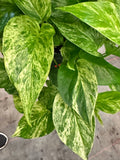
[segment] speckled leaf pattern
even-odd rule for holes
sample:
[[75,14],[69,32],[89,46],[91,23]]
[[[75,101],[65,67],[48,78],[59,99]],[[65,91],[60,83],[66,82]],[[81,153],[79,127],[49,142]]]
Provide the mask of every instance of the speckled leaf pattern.
[[54,29],[51,25],[46,23],[42,25],[40,29],[38,22],[31,18],[27,16],[18,16],[20,17],[15,17],[10,20],[5,28],[3,38],[3,49],[5,65],[8,74],[12,82],[13,82],[19,93],[20,98],[24,107],[24,111],[26,118],[29,124],[29,115],[32,107],[42,88],[47,78],[50,68],[54,53],[53,42]]
[[69,6],[64,7],[60,8],[64,11],[68,12],[72,14],[87,24],[94,28],[101,33],[106,37],[117,44],[120,44],[120,6],[117,5],[113,3],[106,1],[102,1],[100,2],[89,2],[81,3]]
[[98,83],[98,85],[103,85],[118,84],[120,83],[120,69],[117,68],[113,66],[105,60],[103,59],[105,58],[97,57],[96,57],[82,51],[81,50],[79,54],[80,58],[85,59],[88,61],[89,61],[89,62],[94,69],[97,79]]
[[84,120],[90,124],[91,124],[93,113],[94,115],[94,110],[97,97],[97,81],[94,70],[86,60],[81,59],[77,61],[77,66],[76,64],[77,70],[75,71],[73,71],[69,69],[65,66],[64,65],[60,67],[58,74],[58,88],[61,95],[66,104],[67,104],[73,108],[79,115],[81,115]]
[[[52,119],[52,111],[54,99],[57,92],[57,90],[55,86],[54,85],[50,85],[47,87],[43,87],[43,88],[39,96],[38,100],[32,109],[31,116],[31,123],[32,127],[29,126],[26,121],[25,117],[23,116],[18,125],[16,132],[15,131],[14,136],[17,136],[29,139],[30,138],[34,138],[43,136],[50,133],[52,130],[53,132],[54,127]],[[23,111],[20,104],[21,104],[20,100],[18,96],[14,96],[14,100],[16,109],[20,112],[22,113]]]
[[62,99],[59,94],[57,94],[54,101],[53,110],[53,121],[57,132],[62,142],[66,144],[72,151],[79,155],[82,159],[87,160],[88,156],[89,153],[93,144],[94,134],[95,129],[95,125],[94,116],[92,122],[92,126],[87,125],[79,115],[70,107],[66,105]]
[[59,12],[55,12],[52,16],[51,19],[53,22],[58,28],[64,37],[71,42],[76,45],[80,48],[81,48],[85,51],[93,55],[97,56],[101,56],[98,52],[97,50],[102,46],[103,42],[103,37],[99,32],[95,31],[95,30],[84,23],[77,18],[76,18],[72,15],[71,14],[60,11],[57,11]]
[[3,30],[5,26],[9,20],[10,19],[13,17],[21,14],[21,10],[20,12],[19,8],[16,8],[18,7],[14,4],[2,2],[0,0],[0,32],[3,31]]
[[44,136],[48,134],[54,130],[54,127],[52,119],[52,112],[44,107],[44,106],[41,105],[41,102],[38,101],[34,106],[32,110],[30,118],[31,118],[31,125],[33,126],[29,126],[26,120],[25,116],[22,117],[18,124],[18,126],[13,136],[16,137],[21,137],[27,139],[31,139],[40,137]]
[[96,104],[96,108],[102,111],[110,114],[114,114],[120,111],[120,92],[114,91],[109,91],[107,92],[99,93],[98,96]]
[[17,5],[25,14],[30,16],[31,17],[35,18],[37,21],[41,22],[48,19],[50,17],[51,13],[51,0],[14,0]]

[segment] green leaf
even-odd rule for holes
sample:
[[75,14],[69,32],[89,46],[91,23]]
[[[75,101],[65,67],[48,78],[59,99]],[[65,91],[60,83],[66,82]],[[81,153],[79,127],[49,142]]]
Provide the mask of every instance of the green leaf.
[[107,85],[120,83],[120,69],[117,68],[113,66],[105,60],[104,59],[100,57],[96,57],[86,53],[82,51],[81,50],[79,54],[80,58],[87,60],[88,62],[89,60],[89,62],[94,69],[94,71],[95,71],[98,83],[98,85]]
[[72,14],[84,22],[92,27],[98,31],[106,37],[117,44],[120,44],[120,7],[117,5],[113,3],[105,1],[100,1],[102,2],[93,2],[81,3],[69,6],[67,6],[60,8],[62,10],[68,12]]
[[100,115],[99,114],[99,110],[95,108],[95,115],[101,125],[103,125],[103,122]]
[[52,115],[51,111],[47,109],[42,105],[40,101],[38,101],[33,108],[31,114],[30,119],[31,117],[31,125],[33,126],[29,126],[26,120],[25,116],[23,116],[19,122],[18,126],[13,136],[16,137],[21,137],[27,139],[31,139],[40,137],[44,136],[48,134],[54,130],[54,127],[52,119]]
[[92,28],[87,25],[79,20],[79,19],[74,17],[74,16],[69,14],[61,11],[57,11],[59,12],[55,12],[52,16],[51,19],[56,26],[57,26],[59,30],[65,38],[80,48],[81,48],[85,51],[93,55],[98,56],[102,56],[98,52],[97,50],[102,46],[103,42],[103,36],[96,31]]
[[8,2],[4,3],[6,2],[0,2],[0,32],[3,31],[3,30],[5,26],[9,20],[10,19],[13,17],[21,14],[21,12],[17,7],[15,4],[7,3]]
[[11,83],[5,69],[4,65],[4,61],[1,57],[0,60],[0,88],[4,88],[9,94],[16,94],[17,92],[13,84],[11,84]]
[[97,0],[100,1],[107,1],[115,3],[119,5],[120,5],[120,0]]
[[6,4],[6,2],[10,3],[14,3],[13,0],[0,0],[0,2],[5,2]]
[[104,43],[106,52],[105,50],[105,56],[108,56],[112,54],[113,55],[119,56],[120,58],[120,46],[116,46],[116,44],[108,40],[105,40]]
[[74,71],[67,68],[66,66],[62,65],[61,66],[58,72],[58,88],[61,95],[66,104],[67,104],[73,108],[78,114],[82,116],[83,119],[87,122],[91,124],[93,113],[94,115],[94,110],[97,97],[97,80],[93,69],[90,65],[86,60],[81,59],[77,61],[77,69]]
[[119,91],[120,93],[120,84],[115,84],[113,85],[114,84],[108,86],[110,87],[112,91]]
[[77,154],[82,158],[85,160],[87,160],[88,156],[89,153],[93,144],[94,135],[95,127],[95,121],[93,116],[92,126],[87,125],[83,120],[71,107],[67,106],[61,98],[59,94],[57,94],[54,101],[53,110],[53,121],[57,132],[62,142],[66,144],[70,149]]
[[11,80],[14,84],[19,93],[20,98],[24,107],[24,110],[25,116],[29,124],[30,124],[29,116],[31,109],[39,94],[47,78],[50,68],[50,67],[54,54],[53,39],[54,31],[53,27],[49,24],[45,23],[44,25],[43,23],[40,29],[38,22],[31,18],[27,16],[18,16],[20,17],[15,17],[10,20],[5,28],[3,36],[3,50],[5,62],[6,69],[9,76]]
[[23,107],[20,99],[18,95],[13,95],[14,104],[16,109],[21,113],[24,113]]
[[[52,130],[53,132],[54,127],[52,119],[52,111],[54,99],[57,92],[58,92],[55,86],[50,84],[48,87],[43,87],[43,88],[39,96],[38,102],[36,102],[36,103],[32,109],[31,116],[31,123],[32,127],[31,127],[28,125],[26,120],[24,116],[23,116],[18,125],[16,132],[15,131],[14,136],[16,136],[26,138],[28,139],[33,138],[40,137],[50,133]],[[23,112],[20,101],[19,97],[14,97],[15,106],[19,112],[20,110],[21,114]]]
[[120,92],[114,91],[109,91],[107,92],[99,93],[98,96],[96,104],[96,108],[104,112],[112,114],[116,113],[120,111]]
[[36,19],[39,23],[42,23],[40,22],[45,21],[50,17],[51,13],[51,0],[14,0],[17,5],[23,12],[24,13],[29,16]]

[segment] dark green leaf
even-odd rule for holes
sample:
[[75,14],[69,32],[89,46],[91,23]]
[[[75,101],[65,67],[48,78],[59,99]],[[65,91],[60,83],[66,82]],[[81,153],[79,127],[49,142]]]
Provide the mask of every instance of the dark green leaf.
[[15,4],[7,3],[8,2],[4,3],[6,2],[0,2],[0,32],[3,31],[3,30],[5,26],[9,20],[10,19],[13,17],[21,14],[21,12],[17,7]]
[[105,56],[111,55],[109,54],[115,55],[120,57],[120,46],[116,46],[115,43],[111,42],[108,40],[107,39],[104,43],[105,47],[106,52],[105,50]]
[[11,84],[11,83],[5,69],[4,65],[4,61],[1,57],[0,60],[0,88],[4,88],[9,94],[17,94],[17,92],[13,84]]
[[50,16],[51,14],[51,0],[14,0],[17,5],[23,12],[24,13],[29,16],[36,19],[40,23],[43,21],[47,20]]
[[114,91],[109,91],[107,92],[99,93],[98,96],[96,104],[96,108],[104,112],[112,114],[116,113],[120,111],[120,92]]
[[77,113],[81,115],[84,120],[89,123],[91,123],[92,117],[94,113],[94,111],[97,95],[97,80],[93,69],[90,65],[86,60],[85,60],[82,59],[77,61],[77,69],[74,71],[67,68],[66,66],[62,65],[61,66],[58,73],[58,88],[61,95],[66,104],[67,104],[73,108]]
[[83,120],[71,107],[67,106],[61,98],[59,94],[57,95],[56,95],[53,107],[53,121],[57,132],[62,142],[66,144],[70,149],[77,154],[82,158],[85,160],[87,160],[88,156],[89,153],[93,144],[94,135],[95,127],[95,121],[93,116],[92,122],[92,126],[87,125]]
[[105,60],[104,59],[100,57],[96,57],[86,53],[82,51],[81,50],[79,54],[80,58],[81,58],[85,59],[90,62],[91,66],[93,67],[96,74],[96,75],[98,82],[99,85],[107,85],[120,83],[120,69],[117,68],[113,66]]
[[24,106],[24,111],[26,118],[29,124],[29,116],[31,109],[43,86],[47,78],[50,68],[54,53],[53,40],[54,31],[53,27],[49,24],[45,23],[44,25],[43,23],[40,29],[38,22],[31,18],[27,16],[18,16],[20,17],[15,17],[10,20],[5,28],[3,38],[3,51],[5,60],[5,64],[7,72],[12,82],[13,82],[19,93],[21,101]]
[[64,37],[69,40],[69,41],[73,43],[87,52],[93,55],[97,56],[101,56],[98,52],[97,50],[102,46],[103,42],[103,36],[93,29],[84,23],[79,20],[79,19],[74,17],[74,16],[69,14],[61,11],[57,11],[59,12],[55,12],[52,16],[51,19],[53,22],[58,28]]
[[120,6],[117,5],[113,3],[106,1],[104,1],[99,2],[89,2],[81,3],[69,6],[62,7],[61,10],[68,12],[72,14],[87,24],[91,26],[101,33],[106,37],[117,44],[120,44]]
[[101,125],[103,125],[103,122],[99,114],[99,110],[97,109],[95,109],[95,115]]

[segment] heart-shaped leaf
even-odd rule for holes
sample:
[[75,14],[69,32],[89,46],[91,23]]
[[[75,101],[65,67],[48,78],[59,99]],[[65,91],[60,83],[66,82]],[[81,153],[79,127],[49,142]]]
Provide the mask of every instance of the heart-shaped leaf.
[[5,28],[3,36],[3,50],[5,62],[6,69],[9,76],[11,80],[14,84],[19,93],[20,98],[24,107],[24,112],[27,120],[30,125],[29,116],[32,107],[42,88],[47,78],[50,68],[54,53],[53,40],[54,31],[53,27],[49,24],[45,23],[40,28],[38,22],[31,18],[27,16],[18,16],[20,17],[15,17],[10,20]]
[[87,160],[88,156],[89,153],[93,144],[95,127],[95,120],[93,116],[92,121],[92,125],[90,125],[86,124],[80,116],[70,107],[66,105],[62,99],[59,94],[57,94],[54,101],[53,110],[53,121],[57,132],[62,142],[66,144],[72,151],[79,155],[79,156],[85,160]]

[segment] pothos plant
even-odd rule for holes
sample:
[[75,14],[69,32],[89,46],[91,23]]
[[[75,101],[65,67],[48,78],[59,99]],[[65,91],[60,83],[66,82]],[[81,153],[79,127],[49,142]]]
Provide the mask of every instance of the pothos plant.
[[[3,56],[0,60],[0,88],[4,88],[8,93],[13,95],[15,106],[18,111],[23,114],[23,115],[13,136],[23,137],[27,139],[40,137],[50,133],[55,129],[62,142],[64,143],[83,159],[86,160],[93,144],[95,129],[95,115],[102,124],[102,122],[98,111],[101,111],[112,114],[118,112],[120,109],[120,69],[116,68],[106,61],[106,57],[112,54],[120,57],[120,0],[100,0],[96,1],[82,0],[0,0],[0,46]],[[98,94],[98,85],[103,85],[110,86],[111,91]],[[97,51],[103,44],[105,47],[105,54],[101,54]]]

